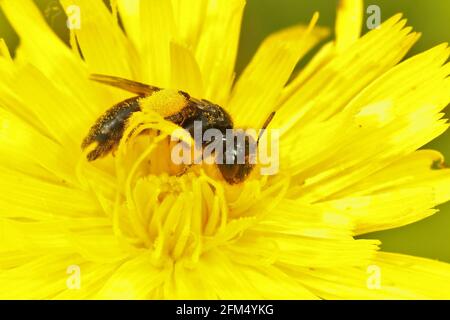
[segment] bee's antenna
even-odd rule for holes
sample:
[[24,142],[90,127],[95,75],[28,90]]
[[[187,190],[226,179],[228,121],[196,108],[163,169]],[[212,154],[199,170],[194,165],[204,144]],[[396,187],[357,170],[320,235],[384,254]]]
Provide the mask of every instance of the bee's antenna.
[[272,120],[276,113],[274,110],[273,112],[271,112],[267,119],[265,121],[263,125],[257,140],[257,144],[258,144],[260,139],[264,133],[266,129]]

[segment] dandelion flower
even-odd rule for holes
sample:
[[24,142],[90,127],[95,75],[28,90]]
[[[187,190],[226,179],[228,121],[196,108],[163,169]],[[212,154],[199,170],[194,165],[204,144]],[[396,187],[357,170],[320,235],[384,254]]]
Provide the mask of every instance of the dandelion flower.
[[[449,49],[445,43],[402,62],[406,53],[419,38],[399,15],[394,16],[361,37],[362,1],[341,1],[338,9],[335,40],[327,42],[300,72],[292,75],[297,62],[329,35],[329,30],[316,26],[317,13],[308,26],[296,25],[268,36],[240,77],[235,80],[234,71],[244,0],[149,1],[111,0],[112,12],[99,0],[61,0],[63,7],[81,15],[80,26],[70,30],[70,47],[66,46],[51,30],[31,0],[0,0],[1,7],[20,38],[20,45],[13,59],[4,41],[0,42],[0,237],[0,297],[40,299],[217,299],[450,298],[450,265],[438,261],[379,251],[380,241],[354,237],[372,231],[394,228],[417,221],[436,213],[435,206],[450,199],[450,171],[444,167],[440,152],[418,149],[448,129],[441,110],[450,102]],[[217,173],[216,165],[201,164],[178,176],[170,161],[167,139],[175,124],[159,119],[149,132],[122,143],[115,155],[88,163],[79,145],[91,126],[102,113],[116,103],[130,97],[129,93],[88,80],[93,73],[117,76],[167,88],[180,89],[219,104],[229,112],[238,128],[259,128],[272,110],[277,112],[268,129],[279,129],[279,173],[266,177],[256,170],[242,183],[230,185]],[[164,107],[164,97],[157,97],[148,103]]]

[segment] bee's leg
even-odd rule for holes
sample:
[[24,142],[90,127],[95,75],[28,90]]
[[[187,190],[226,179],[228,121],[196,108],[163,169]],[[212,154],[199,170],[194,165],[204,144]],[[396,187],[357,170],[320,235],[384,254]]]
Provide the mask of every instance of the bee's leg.
[[182,168],[181,172],[177,173],[176,176],[179,177],[185,174],[190,168],[196,164],[200,164],[203,156],[202,154],[193,162],[188,164],[184,164],[183,169]]
[[[184,175],[191,167],[194,163],[190,162],[192,163],[186,163],[188,164],[183,163],[183,165],[181,171],[176,174],[176,177],[180,177]],[[167,140],[167,142],[170,149],[171,139],[168,135]]]
[[94,149],[89,152],[88,151],[87,157],[88,161],[93,161],[99,158],[101,158],[108,154],[110,151],[114,149],[115,141],[111,140],[109,140],[98,144]]
[[178,173],[177,172],[176,177],[180,177],[184,175],[190,168],[193,165],[191,164],[187,164],[189,165],[184,165],[182,170]]
[[125,142],[128,142],[130,138],[131,138],[138,128],[142,126],[143,125],[145,124],[141,122],[142,123],[139,123],[133,128],[131,130],[128,134],[126,138]]
[[[157,122],[153,122],[154,121],[150,122],[140,122],[132,128],[128,134],[126,140],[124,141],[128,142],[129,140],[139,128],[147,123],[150,123],[154,124]],[[139,134],[142,134],[146,132],[148,130],[144,130]]]

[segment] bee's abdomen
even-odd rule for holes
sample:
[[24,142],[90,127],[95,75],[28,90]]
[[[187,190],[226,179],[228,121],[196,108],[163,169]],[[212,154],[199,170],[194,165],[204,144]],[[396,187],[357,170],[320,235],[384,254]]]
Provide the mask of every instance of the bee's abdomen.
[[84,149],[93,143],[97,142],[96,148],[90,152],[87,156],[90,161],[94,160],[107,154],[117,146],[124,133],[125,126],[127,121],[134,112],[140,111],[139,98],[141,97],[133,97],[113,106],[105,114],[101,116],[91,128],[87,136],[82,143],[82,149]]

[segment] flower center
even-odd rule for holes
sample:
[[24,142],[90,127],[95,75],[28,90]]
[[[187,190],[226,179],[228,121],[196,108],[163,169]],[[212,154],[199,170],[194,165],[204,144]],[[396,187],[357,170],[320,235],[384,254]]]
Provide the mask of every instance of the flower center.
[[[247,228],[258,221],[270,204],[261,199],[269,201],[287,190],[288,181],[283,181],[275,185],[268,183],[267,178],[248,180],[238,185],[230,185],[223,181],[215,164],[205,164],[186,167],[182,165],[174,165],[170,158],[171,143],[169,134],[172,130],[171,124],[157,117],[149,119],[148,115],[132,118],[114,158],[108,158],[115,186],[111,209],[107,207],[106,213],[111,216],[114,233],[136,247],[151,250],[156,264],[184,260],[194,264],[202,253],[235,240]],[[95,188],[100,187],[97,181],[89,181]],[[85,166],[98,166],[98,163],[90,163]]]

